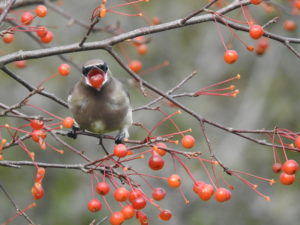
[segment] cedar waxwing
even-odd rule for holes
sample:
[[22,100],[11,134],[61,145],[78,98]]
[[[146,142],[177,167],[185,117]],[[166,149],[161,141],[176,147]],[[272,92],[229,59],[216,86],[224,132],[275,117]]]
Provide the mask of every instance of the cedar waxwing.
[[68,104],[75,120],[81,129],[85,129],[94,133],[102,134],[118,130],[119,132],[115,139],[115,143],[121,143],[123,139],[129,137],[128,128],[132,123],[132,110],[130,104],[130,99],[128,94],[120,81],[113,77],[110,72],[106,63],[99,59],[93,59],[85,63],[82,69],[82,77],[80,81],[75,84],[68,98]]

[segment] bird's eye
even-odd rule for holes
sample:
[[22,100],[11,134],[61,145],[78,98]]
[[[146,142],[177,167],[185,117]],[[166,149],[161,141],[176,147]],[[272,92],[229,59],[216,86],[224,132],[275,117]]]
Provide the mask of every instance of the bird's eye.
[[107,65],[106,64],[105,62],[104,64],[98,65],[97,66],[97,67],[106,73],[108,69]]
[[91,68],[89,67],[83,67],[82,69],[82,73],[84,76],[88,76],[87,75]]

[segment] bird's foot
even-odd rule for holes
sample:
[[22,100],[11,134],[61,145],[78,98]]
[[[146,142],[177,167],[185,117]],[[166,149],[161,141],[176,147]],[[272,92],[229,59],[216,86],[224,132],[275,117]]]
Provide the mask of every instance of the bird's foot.
[[103,135],[101,134],[98,135],[99,140],[99,144],[102,148],[106,154],[106,155],[110,155],[109,154],[103,143]]
[[120,131],[115,138],[115,144],[119,144],[123,143],[123,142],[126,137],[126,132]]
[[73,126],[72,128],[67,134],[68,137],[75,139],[77,138],[77,131],[81,130],[79,129],[81,128]]

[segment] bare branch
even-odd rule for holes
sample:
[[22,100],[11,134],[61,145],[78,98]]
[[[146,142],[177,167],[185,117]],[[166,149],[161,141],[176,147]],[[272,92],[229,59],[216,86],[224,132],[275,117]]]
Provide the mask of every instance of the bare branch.
[[6,5],[5,9],[1,12],[0,17],[0,25],[1,27],[2,23],[5,19],[9,11],[15,2],[17,0],[9,0],[6,4]]

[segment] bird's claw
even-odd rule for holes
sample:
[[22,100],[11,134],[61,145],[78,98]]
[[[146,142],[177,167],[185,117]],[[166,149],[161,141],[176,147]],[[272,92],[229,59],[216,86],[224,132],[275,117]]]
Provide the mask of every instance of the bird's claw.
[[77,138],[77,132],[78,130],[79,132],[80,128],[73,126],[72,128],[67,134],[68,137],[75,139]]

